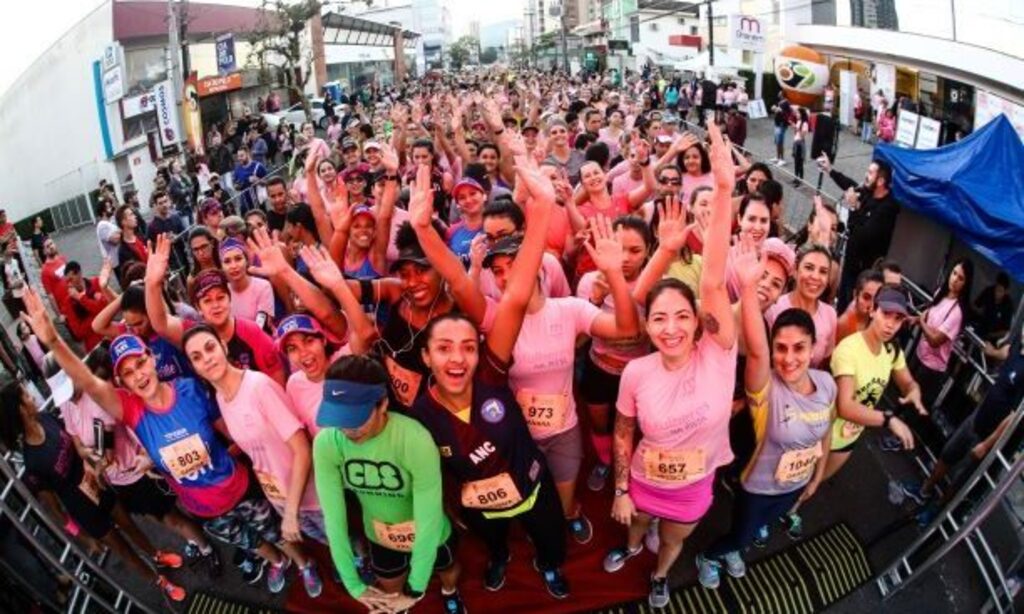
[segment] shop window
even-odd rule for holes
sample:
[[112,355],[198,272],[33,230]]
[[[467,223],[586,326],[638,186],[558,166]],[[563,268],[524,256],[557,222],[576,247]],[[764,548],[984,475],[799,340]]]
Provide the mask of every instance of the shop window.
[[168,78],[165,49],[160,47],[125,50],[125,76],[127,84],[127,96],[138,95],[150,90],[156,84]]
[[158,123],[155,112],[142,115],[123,120],[123,126],[124,142],[128,143],[150,132],[158,130]]
[[[635,43],[640,41],[640,29],[639,16],[630,16],[630,40]],[[656,26],[656,23],[652,23],[651,26]]]

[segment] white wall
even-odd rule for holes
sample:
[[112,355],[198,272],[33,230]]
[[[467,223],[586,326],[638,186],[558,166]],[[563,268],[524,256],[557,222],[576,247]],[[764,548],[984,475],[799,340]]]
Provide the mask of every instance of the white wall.
[[[684,47],[669,44],[669,37],[679,35],[691,35],[691,25],[700,25],[699,19],[684,17],[678,14],[661,14],[660,12],[638,11],[640,41],[631,45],[638,66],[643,66],[648,59],[654,64],[672,64],[697,55],[698,51],[696,47]],[[706,30],[698,29],[697,35],[703,35]]]
[[[108,1],[93,11],[33,63],[0,100],[0,196],[0,206],[6,208],[11,219],[18,220],[96,187],[101,178],[115,180],[113,165],[106,161],[97,110],[92,63],[101,58],[104,48],[113,38],[111,5]],[[118,119],[108,114],[109,124]]]

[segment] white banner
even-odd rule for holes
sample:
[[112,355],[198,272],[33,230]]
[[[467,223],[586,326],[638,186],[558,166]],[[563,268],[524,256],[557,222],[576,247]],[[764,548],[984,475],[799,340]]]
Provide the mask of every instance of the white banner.
[[898,116],[895,143],[901,147],[914,148],[915,146],[917,132],[920,119],[920,115],[906,110],[899,110]]
[[[855,115],[855,101],[857,94],[857,72],[843,70],[840,72],[839,85],[839,120],[842,126],[853,126],[856,120]],[[869,104],[869,100],[864,102]]]
[[750,100],[748,104],[748,117],[751,119],[759,119],[767,117],[767,110],[763,99],[756,99],[754,100]]
[[764,50],[766,36],[765,32],[767,24],[755,17],[744,15],[729,15],[729,48],[737,50],[748,50],[756,52],[760,52]]
[[103,74],[103,85],[104,99],[107,104],[111,104],[121,99],[124,95],[124,87],[123,68],[120,66],[115,66]]
[[169,79],[157,84],[154,88],[154,92],[160,139],[163,147],[169,147],[178,143],[182,140],[176,100],[173,84]]
[[933,119],[921,116],[916,142],[916,149],[930,149],[938,147],[941,130],[941,123]]
[[896,92],[896,69],[894,65],[881,63],[877,63],[873,65],[872,74],[872,88],[870,94],[873,97],[880,89],[886,99],[886,105],[890,107],[894,104]]
[[975,98],[976,102],[974,125],[975,131],[1002,114],[1006,115],[1023,141],[1024,141],[1024,107],[1003,98],[981,89],[977,89]]
[[152,92],[148,92],[141,95],[123,98],[121,102],[122,112],[122,118],[127,119],[146,113],[154,111],[156,106],[155,94]]

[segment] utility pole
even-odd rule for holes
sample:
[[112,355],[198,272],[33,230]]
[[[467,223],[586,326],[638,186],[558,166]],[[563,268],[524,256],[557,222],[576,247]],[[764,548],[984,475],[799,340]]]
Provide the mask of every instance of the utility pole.
[[191,72],[191,63],[188,36],[189,17],[188,4],[188,0],[182,0],[179,5],[179,30],[181,54],[181,70],[182,78],[187,80]]
[[559,6],[561,26],[561,45],[563,58],[564,62],[563,67],[566,74],[570,74],[570,66],[567,49],[567,29],[565,5],[565,1],[576,1],[574,0],[561,0],[561,4]]
[[708,49],[708,56],[709,66],[714,66],[714,35],[713,12],[713,0],[708,0],[707,2],[708,34],[708,40],[709,44]]

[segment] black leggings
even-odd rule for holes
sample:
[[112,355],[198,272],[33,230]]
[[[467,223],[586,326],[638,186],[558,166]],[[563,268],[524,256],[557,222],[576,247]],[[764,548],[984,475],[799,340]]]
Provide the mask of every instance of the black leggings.
[[561,503],[550,474],[545,470],[534,505],[530,510],[512,518],[486,519],[480,510],[463,508],[462,517],[471,530],[485,542],[488,548],[491,560],[504,561],[509,557],[508,540],[508,532],[513,519],[520,521],[533,543],[536,550],[537,565],[543,571],[560,567],[566,558],[566,525]]
[[750,493],[743,489],[739,489],[733,506],[733,520],[730,532],[718,540],[707,550],[706,558],[718,559],[730,552],[737,551],[741,552],[751,544],[762,526],[769,525],[788,512],[803,491],[802,487],[792,492],[779,495],[765,495]]
[[794,173],[796,177],[802,179],[804,176],[804,158],[805,160],[804,144],[803,140],[794,140],[792,150],[794,161]]

